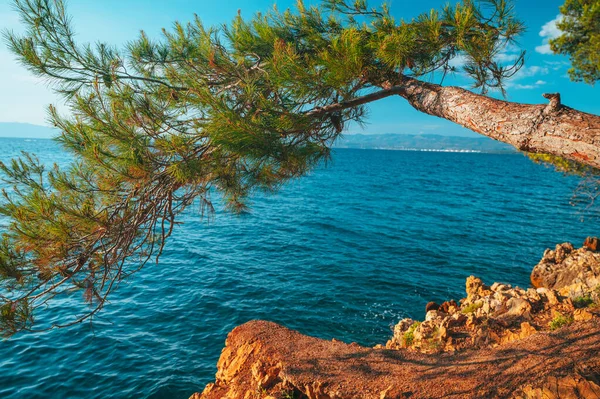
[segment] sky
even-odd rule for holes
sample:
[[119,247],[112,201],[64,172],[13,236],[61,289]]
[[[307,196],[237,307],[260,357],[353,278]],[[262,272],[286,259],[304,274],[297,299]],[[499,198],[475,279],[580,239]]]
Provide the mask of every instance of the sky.
[[[250,17],[257,12],[267,10],[275,3],[279,9],[293,7],[295,0],[104,0],[100,1],[80,0],[68,0],[67,8],[72,17],[78,40],[82,43],[101,41],[119,46],[138,36],[141,29],[153,37],[159,37],[162,28],[170,28],[174,21],[187,22],[196,14],[209,26],[229,22],[240,9],[242,16]],[[517,15],[527,26],[527,32],[520,37],[518,48],[508,48],[502,57],[509,60],[515,56],[521,48],[527,51],[525,66],[507,84],[508,100],[526,103],[546,103],[541,94],[549,92],[560,92],[564,104],[589,113],[600,114],[600,103],[598,99],[598,87],[571,82],[566,74],[569,67],[568,58],[551,54],[547,41],[560,33],[555,24],[562,0],[514,0]],[[0,122],[15,122],[46,125],[47,106],[52,103],[67,112],[61,105],[60,100],[44,82],[33,76],[18,64],[3,40],[0,44]],[[370,105],[367,126],[349,125],[347,133],[379,134],[384,133],[428,134],[478,136],[473,132],[442,119],[426,115],[412,109],[404,99],[398,97],[384,99]],[[441,8],[447,0],[423,0],[419,1],[393,0],[388,2],[392,14],[398,18],[409,19],[432,8]],[[0,30],[10,29],[18,32],[22,29],[18,16],[13,9],[11,0],[0,0]],[[467,81],[459,75],[450,83],[460,85],[469,85]],[[374,6],[380,4],[379,0],[368,3]],[[318,0],[306,1],[310,5]]]

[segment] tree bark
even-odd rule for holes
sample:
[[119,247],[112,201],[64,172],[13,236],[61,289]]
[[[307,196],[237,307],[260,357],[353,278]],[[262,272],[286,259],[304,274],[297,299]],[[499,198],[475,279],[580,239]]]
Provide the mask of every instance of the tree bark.
[[422,112],[449,120],[490,138],[510,144],[523,151],[549,154],[561,157],[600,169],[600,116],[579,111],[561,104],[559,93],[543,95],[550,100],[550,104],[524,104],[504,101],[473,93],[458,87],[446,87],[403,76],[396,85],[382,85],[384,90],[402,96],[416,109]]

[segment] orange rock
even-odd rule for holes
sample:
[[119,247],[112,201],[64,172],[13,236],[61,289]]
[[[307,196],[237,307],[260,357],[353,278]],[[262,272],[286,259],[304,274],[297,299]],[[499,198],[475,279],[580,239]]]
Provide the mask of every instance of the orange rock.
[[560,378],[556,377],[549,377],[544,381],[542,385],[534,388],[530,385],[523,388],[520,393],[514,396],[514,398],[527,399],[595,399],[600,397],[600,387],[593,381],[587,379],[578,374],[572,375]]
[[440,309],[440,305],[435,302],[431,301],[432,302],[428,302],[425,309],[425,313],[427,313],[432,310],[436,310]]
[[473,314],[469,314],[466,321],[465,326],[469,329],[473,330],[475,327],[477,323],[477,319],[476,318]]
[[[255,352],[259,350],[261,344],[257,343],[252,343],[240,346],[237,349],[227,345],[223,350],[221,357],[217,365],[218,371],[216,375],[217,379],[226,383],[230,381],[234,376],[238,374],[240,369],[244,366],[248,357]],[[235,328],[231,333],[235,333]]]
[[540,288],[544,287],[544,281],[541,274],[537,273],[531,273],[530,279],[531,283],[534,288]]
[[500,338],[500,343],[503,344],[507,343],[526,338],[538,332],[529,322],[522,322],[520,330],[515,332],[508,330],[505,335]]
[[459,305],[453,300],[442,303],[440,306],[439,310],[445,313],[453,314],[459,307]]
[[472,301],[481,297],[489,295],[492,293],[488,286],[484,285],[482,280],[473,276],[469,276],[466,281],[466,286],[467,300]]
[[585,247],[578,249],[574,249],[570,243],[558,244],[555,250],[546,250],[541,260],[533,269],[530,278],[533,286],[559,290],[577,283],[581,283],[589,289],[597,286],[600,280],[600,256],[598,239],[594,238],[587,238]]
[[573,317],[575,321],[585,321],[590,320],[593,318],[593,314],[587,310],[585,309],[576,309],[573,314]]
[[591,250],[592,251],[596,251],[600,248],[599,243],[599,241],[597,237],[587,237],[584,242],[583,245],[585,247]]
[[[463,352],[458,356],[427,355],[413,351],[376,350],[308,337],[272,323],[254,321],[237,328],[228,336],[226,349],[222,352],[218,375],[229,380],[217,379],[214,384],[209,384],[201,395],[195,394],[191,399],[234,399],[281,398],[285,392],[305,395],[312,399],[339,399],[346,398],[379,399],[405,398],[418,399],[456,396],[456,392],[465,392],[464,398],[520,397],[524,399],[548,397],[586,398],[600,395],[600,388],[590,376],[600,367],[597,351],[600,346],[600,325],[592,322],[575,323],[563,330],[561,334],[537,334],[522,342],[510,343],[495,349],[489,348]],[[270,375],[277,375],[281,381],[269,388],[260,387],[260,382]],[[518,336],[534,333],[533,325],[522,323]],[[485,339],[486,333],[481,326],[481,336]],[[236,355],[242,357],[243,361],[235,360]],[[574,360],[578,368],[574,369]]]
[[521,329],[520,338],[522,339],[537,333],[537,330],[528,322],[523,322],[521,325]]

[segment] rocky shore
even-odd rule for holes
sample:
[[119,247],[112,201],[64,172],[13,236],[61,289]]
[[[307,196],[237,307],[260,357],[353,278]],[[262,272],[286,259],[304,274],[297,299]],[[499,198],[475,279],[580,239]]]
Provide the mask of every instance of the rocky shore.
[[403,319],[394,327],[391,339],[384,345],[368,348],[336,341],[327,341],[305,336],[272,323],[261,321],[249,322],[233,330],[228,337],[217,367],[216,381],[205,388],[203,392],[192,395],[191,399],[256,399],[413,398],[600,398],[600,245],[596,238],[587,238],[583,247],[576,249],[569,243],[560,244],[553,250],[547,250],[531,275],[532,287],[526,289],[499,283],[488,285],[474,276],[467,277],[466,297],[457,302],[453,300],[438,304],[431,301],[426,307],[424,320]]

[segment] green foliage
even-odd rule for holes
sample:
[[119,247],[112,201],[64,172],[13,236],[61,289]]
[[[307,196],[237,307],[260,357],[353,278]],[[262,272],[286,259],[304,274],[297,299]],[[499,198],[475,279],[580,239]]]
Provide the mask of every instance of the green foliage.
[[76,161],[65,169],[43,167],[33,156],[27,154],[7,165],[0,165],[4,181],[12,187],[0,207],[0,213],[11,220],[0,245],[0,304],[11,304],[0,330],[5,335],[31,328],[32,312],[54,307],[62,296],[74,301],[73,291],[83,292],[81,302],[92,306],[54,327],[87,320],[100,310],[117,284],[152,260],[157,260],[182,211],[196,201],[209,213],[214,209],[211,194],[222,197],[227,208],[237,213],[246,210],[248,195],[257,190],[274,191],[288,180],[301,176],[329,155],[329,148],[349,121],[362,122],[365,114],[364,95],[387,86],[401,84],[405,76],[440,76],[455,70],[450,63],[459,55],[468,61],[463,70],[473,78],[474,88],[503,90],[503,80],[516,72],[523,62],[522,54],[514,64],[501,66],[496,57],[524,28],[514,17],[511,4],[504,0],[490,0],[479,3],[469,0],[427,12],[410,21],[393,19],[386,8],[370,9],[364,1],[327,0],[320,6],[306,7],[301,1],[295,10],[273,10],[246,20],[239,15],[224,27],[207,27],[197,18],[185,25],[177,23],[158,40],[152,40],[144,33],[120,50],[104,43],[79,45],[62,0],[13,0],[27,31],[22,35],[4,32],[11,50],[32,73],[47,80],[67,100],[71,115],[61,115],[50,106],[49,119],[62,132],[58,140]]
[[297,395],[295,390],[286,390],[281,393],[281,399],[296,399],[301,395]]
[[0,307],[0,331],[3,336],[7,337],[17,332],[29,329],[33,321],[33,317],[29,303],[31,302],[26,299],[15,301],[5,301]]
[[266,389],[259,384],[256,389],[256,393],[255,397],[258,399],[261,399],[267,397],[268,393]]
[[553,168],[557,171],[569,175],[575,175],[580,177],[578,185],[571,199],[571,204],[575,206],[579,206],[583,212],[597,217],[599,210],[595,203],[600,194],[598,188],[600,185],[600,170],[586,165],[582,164],[557,156],[546,154],[527,153],[527,156],[533,161]]
[[554,167],[557,171],[569,174],[573,174],[581,176],[595,175],[599,175],[600,171],[580,163],[575,162],[555,155],[535,153],[527,153],[527,156],[533,161],[540,164],[545,164]]
[[443,343],[438,339],[437,340],[436,336],[425,341],[424,344],[423,349],[430,351],[436,352],[441,351],[443,347]]
[[409,347],[413,344],[414,340],[414,331],[419,327],[421,323],[419,322],[414,322],[409,328],[403,335],[403,343],[405,347]]
[[557,25],[563,33],[558,38],[550,40],[550,46],[553,52],[570,56],[572,67],[568,72],[571,80],[593,84],[600,79],[600,0],[566,0],[564,5],[560,7],[562,18]]
[[471,304],[470,304],[461,309],[461,313],[466,314],[475,312],[475,311],[483,306],[483,302],[476,302]]
[[565,326],[572,324],[574,320],[573,316],[569,315],[565,316],[566,315],[557,315],[549,324],[550,330],[554,331]]
[[588,294],[589,295],[580,296],[573,298],[572,301],[575,308],[584,308],[589,307],[594,304],[594,301],[592,297]]

